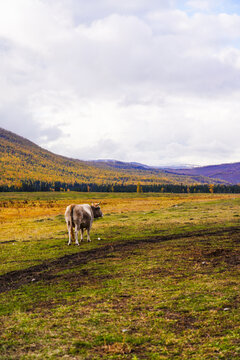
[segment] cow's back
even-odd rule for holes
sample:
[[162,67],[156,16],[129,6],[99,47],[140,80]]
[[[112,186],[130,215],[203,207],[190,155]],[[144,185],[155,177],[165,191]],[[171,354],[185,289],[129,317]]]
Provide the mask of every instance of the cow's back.
[[82,228],[87,228],[91,226],[93,220],[93,216],[91,208],[91,206],[87,204],[83,204],[79,205],[75,205],[73,209],[73,222]]

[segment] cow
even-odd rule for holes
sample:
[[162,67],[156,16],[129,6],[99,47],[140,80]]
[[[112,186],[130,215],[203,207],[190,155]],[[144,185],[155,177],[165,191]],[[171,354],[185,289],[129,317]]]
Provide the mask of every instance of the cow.
[[69,237],[68,245],[70,246],[72,238],[74,241],[74,233],[73,228],[75,228],[75,241],[76,245],[79,245],[78,239],[78,235],[79,229],[81,232],[81,241],[83,241],[83,233],[85,228],[87,231],[87,241],[89,242],[91,241],[90,236],[90,231],[94,218],[104,217],[99,205],[101,203],[96,203],[91,205],[87,204],[80,204],[76,205],[72,204],[67,207],[65,213],[65,218],[67,226]]

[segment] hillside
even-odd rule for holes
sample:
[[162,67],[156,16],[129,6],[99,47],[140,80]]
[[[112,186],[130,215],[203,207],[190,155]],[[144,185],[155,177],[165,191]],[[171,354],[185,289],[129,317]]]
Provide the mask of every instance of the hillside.
[[80,183],[113,184],[135,184],[139,183],[146,184],[179,184],[224,183],[224,181],[214,180],[197,174],[191,175],[174,174],[167,171],[152,168],[148,167],[144,168],[135,163],[135,166],[123,166],[127,163],[117,162],[123,165],[117,167],[113,164],[108,162],[90,162],[73,159],[58,155],[44,149],[30,141],[9,131],[0,128],[0,185],[20,185],[22,180],[53,182],[59,181],[60,182],[72,183],[76,182]]
[[239,184],[240,182],[240,162],[235,163],[225,164],[200,167],[199,167],[188,169],[181,169],[167,170],[172,174],[174,174],[190,176],[197,176],[199,175],[209,177],[213,179],[220,179],[232,184]]
[[122,169],[134,169],[150,171],[153,170],[160,170],[166,174],[184,175],[188,177],[196,180],[202,182],[202,180],[208,183],[210,178],[213,183],[216,181],[221,180],[224,182],[231,184],[240,184],[240,162],[227,164],[213,165],[206,166],[202,167],[198,167],[190,168],[192,167],[180,168],[180,169],[176,167],[172,168],[168,168],[152,167],[144,164],[133,162],[128,163],[114,160],[98,160],[93,162],[94,164],[101,163],[108,166],[113,168]]

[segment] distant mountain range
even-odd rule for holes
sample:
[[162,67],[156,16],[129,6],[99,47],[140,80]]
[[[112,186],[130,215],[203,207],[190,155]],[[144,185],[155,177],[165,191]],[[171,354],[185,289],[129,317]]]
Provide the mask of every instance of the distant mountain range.
[[15,185],[27,180],[35,181],[75,183],[74,182],[90,184],[90,183],[101,184],[123,184],[127,185],[140,183],[146,185],[151,184],[223,184],[230,183],[235,184],[240,182],[240,163],[220,165],[189,169],[164,169],[150,166],[134,162],[125,162],[114,160],[107,160],[85,161],[69,158],[55,154],[42,148],[30,141],[18,135],[4,129],[0,128],[0,185]]
[[[151,170],[166,170],[168,171],[170,169],[179,169],[179,166],[173,165],[168,167],[164,166],[151,166],[144,164],[136,162],[125,162],[117,160],[109,159],[98,159],[90,162],[97,164],[98,163],[102,163],[109,166],[117,168],[128,169],[132,169]],[[186,165],[181,167],[181,170],[187,168],[193,168],[189,165]]]
[[186,169],[188,168],[182,169],[168,169],[169,173],[174,174],[191,176],[195,176],[200,175],[208,177],[212,179],[220,179],[225,181],[231,184],[240,184],[240,162],[235,162],[237,163],[232,163],[217,165],[212,165],[201,167],[197,167]]
[[121,169],[133,169],[144,170],[149,171],[158,169],[163,171],[167,174],[184,175],[195,178],[195,180],[197,176],[202,176],[205,178],[209,178],[213,180],[220,180],[224,181],[229,184],[240,184],[240,162],[224,164],[216,165],[212,165],[200,167],[190,167],[186,165],[184,168],[179,168],[175,166],[171,167],[163,167],[149,166],[144,164],[133,162],[124,162],[113,160],[97,160],[92,163],[103,163],[109,166]]

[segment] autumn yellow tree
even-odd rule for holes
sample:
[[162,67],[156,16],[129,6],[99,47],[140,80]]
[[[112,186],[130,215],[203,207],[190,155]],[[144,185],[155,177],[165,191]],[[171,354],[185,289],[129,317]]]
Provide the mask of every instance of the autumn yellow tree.
[[142,193],[143,192],[142,187],[140,183],[138,183],[137,186],[137,193]]
[[210,184],[209,187],[209,191],[210,193],[214,193],[214,184]]

